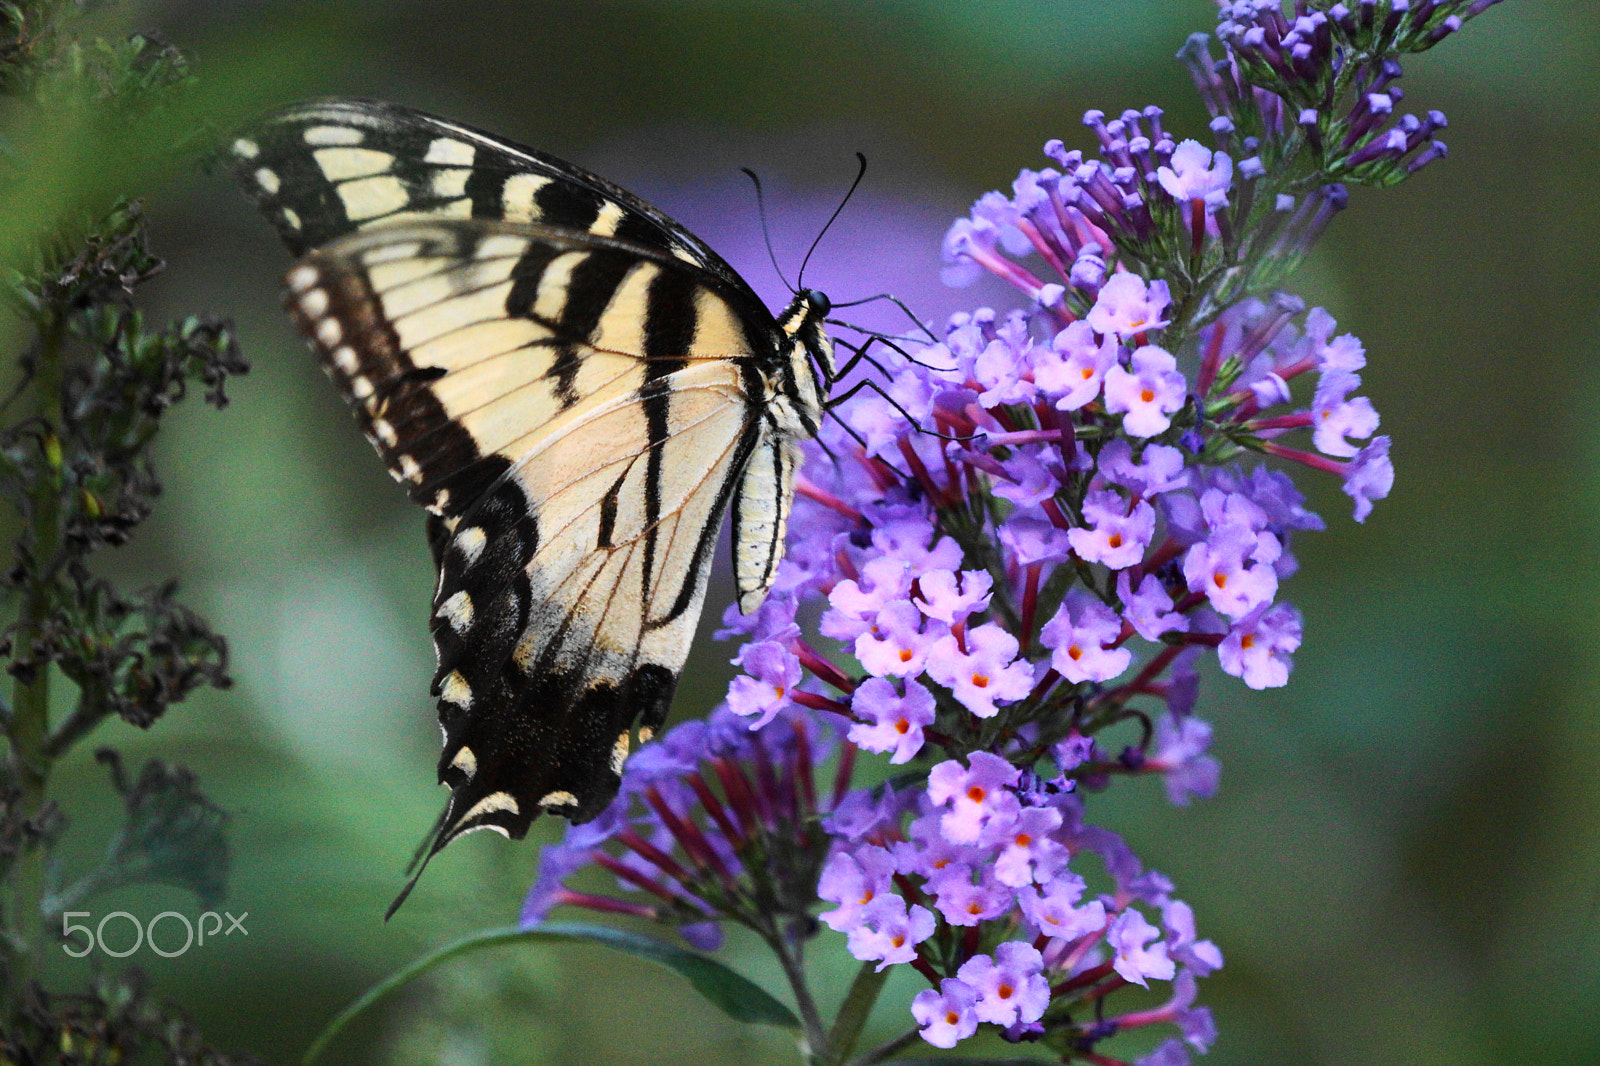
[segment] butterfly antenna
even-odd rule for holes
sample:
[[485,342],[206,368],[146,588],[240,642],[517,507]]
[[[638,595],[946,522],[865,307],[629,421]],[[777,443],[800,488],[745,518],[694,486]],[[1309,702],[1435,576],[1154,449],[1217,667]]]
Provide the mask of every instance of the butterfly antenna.
[[759,176],[751,169],[747,167],[739,168],[749,177],[754,186],[758,204],[758,214],[769,259],[781,281],[791,293],[797,293],[799,289],[788,282],[778,263],[770,236],[767,216],[764,204],[764,191]]
[[819,244],[851,198],[863,179],[867,164],[866,156],[859,151],[855,154],[858,161],[858,172],[849,189],[826,223],[818,234],[803,260],[797,279],[797,287],[802,286],[804,273],[809,260]]

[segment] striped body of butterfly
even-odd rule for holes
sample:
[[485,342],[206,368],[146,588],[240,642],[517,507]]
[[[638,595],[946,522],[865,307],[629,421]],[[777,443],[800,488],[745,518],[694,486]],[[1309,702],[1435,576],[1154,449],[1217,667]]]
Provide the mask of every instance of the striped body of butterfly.
[[467,831],[489,828],[517,839],[546,810],[580,822],[596,816],[615,795],[633,735],[648,741],[666,714],[702,607],[710,561],[723,514],[732,506],[738,603],[747,614],[761,602],[780,562],[802,438],[814,435],[835,366],[822,323],[828,300],[805,290],[775,319],[746,283],[702,242],[641,199],[578,167],[455,123],[391,104],[339,99],[294,106],[272,115],[230,146],[236,175],[300,260],[287,274],[287,306],[393,475],[426,510],[438,575],[431,625],[439,663],[433,686],[445,739],[438,777],[453,790],[428,856]]

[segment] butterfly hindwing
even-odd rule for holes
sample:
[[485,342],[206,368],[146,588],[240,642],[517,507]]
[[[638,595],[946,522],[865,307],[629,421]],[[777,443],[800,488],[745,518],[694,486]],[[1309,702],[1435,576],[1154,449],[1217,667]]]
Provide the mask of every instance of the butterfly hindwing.
[[519,837],[535,814],[550,809],[581,820],[598,812],[615,792],[631,729],[662,723],[697,621],[716,530],[752,455],[772,452],[758,351],[776,344],[724,297],[715,278],[651,249],[526,226],[439,220],[400,223],[336,239],[290,272],[289,307],[391,470],[435,516],[431,533],[440,570],[433,626],[439,662],[435,688],[446,737],[440,776],[456,790],[441,840],[489,825]]

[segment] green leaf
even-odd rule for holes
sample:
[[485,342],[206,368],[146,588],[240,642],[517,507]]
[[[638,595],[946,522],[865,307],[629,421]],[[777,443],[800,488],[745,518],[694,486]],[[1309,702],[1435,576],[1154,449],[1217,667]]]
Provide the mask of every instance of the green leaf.
[[315,1061],[330,1042],[353,1019],[381,999],[450,958],[478,949],[525,942],[588,942],[607,947],[671,968],[684,976],[703,997],[735,1020],[798,1029],[801,1023],[786,1006],[757,985],[721,963],[707,957],[650,938],[609,927],[558,923],[531,929],[512,927],[486,930],[465,936],[417,959],[378,983],[350,1004],[322,1031],[306,1052],[301,1062],[306,1066]]

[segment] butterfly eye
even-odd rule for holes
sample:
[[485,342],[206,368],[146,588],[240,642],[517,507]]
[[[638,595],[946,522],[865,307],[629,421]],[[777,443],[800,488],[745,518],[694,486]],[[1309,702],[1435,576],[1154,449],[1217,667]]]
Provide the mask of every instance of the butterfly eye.
[[824,317],[831,312],[832,304],[828,297],[820,291],[813,289],[807,289],[803,294],[806,304],[813,315],[819,318]]

